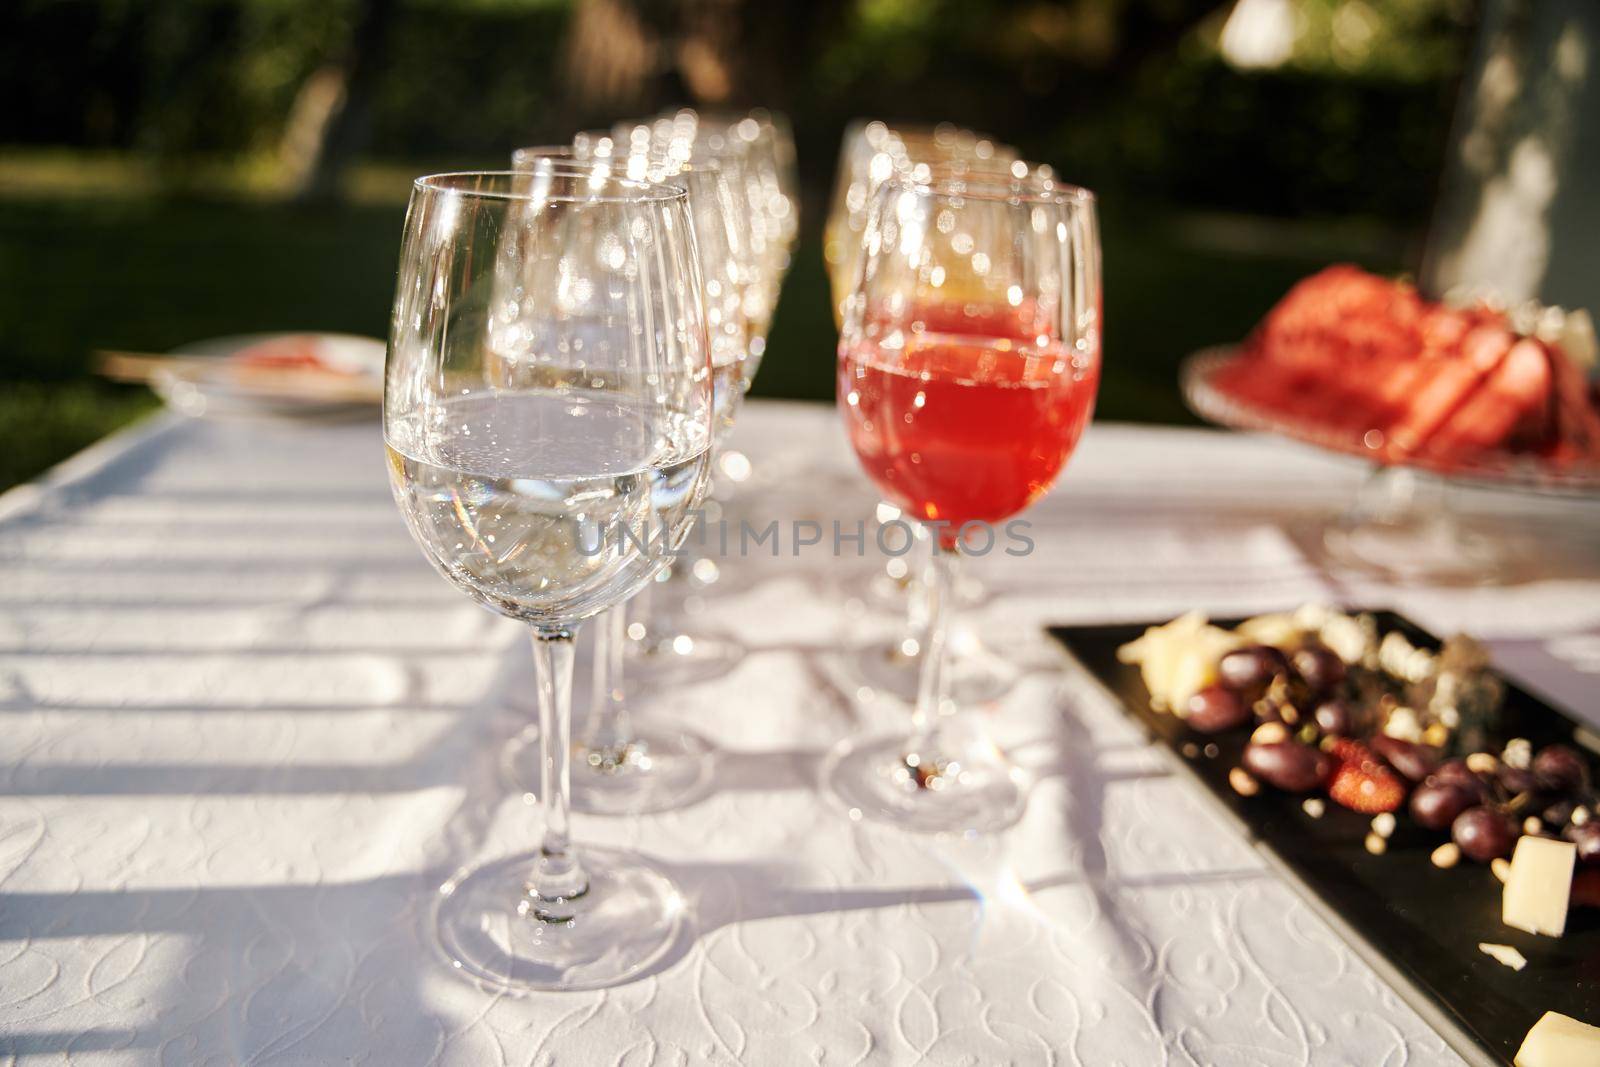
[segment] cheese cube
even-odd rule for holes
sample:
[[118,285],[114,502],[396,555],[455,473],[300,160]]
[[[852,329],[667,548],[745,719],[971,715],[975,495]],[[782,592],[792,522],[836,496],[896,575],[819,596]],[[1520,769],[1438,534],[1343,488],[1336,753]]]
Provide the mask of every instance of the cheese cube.
[[1546,1012],[1530,1030],[1514,1060],[1515,1067],[1594,1067],[1600,1063],[1600,1027],[1592,1026],[1554,1012]]
[[1531,933],[1559,937],[1564,933],[1576,856],[1576,846],[1569,842],[1528,836],[1518,839],[1503,892],[1502,919],[1506,925]]

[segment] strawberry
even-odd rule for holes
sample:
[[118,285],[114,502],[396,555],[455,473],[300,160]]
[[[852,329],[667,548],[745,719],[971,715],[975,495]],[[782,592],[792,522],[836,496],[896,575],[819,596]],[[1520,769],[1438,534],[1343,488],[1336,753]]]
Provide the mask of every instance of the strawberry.
[[1334,739],[1327,747],[1337,762],[1328,786],[1329,797],[1341,805],[1364,814],[1396,811],[1406,797],[1406,787],[1403,781],[1392,771],[1365,744],[1347,739]]

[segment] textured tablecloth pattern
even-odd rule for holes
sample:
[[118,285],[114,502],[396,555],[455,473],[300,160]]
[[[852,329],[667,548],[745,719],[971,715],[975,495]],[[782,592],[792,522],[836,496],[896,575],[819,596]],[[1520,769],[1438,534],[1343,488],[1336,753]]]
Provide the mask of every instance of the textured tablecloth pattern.
[[[377,425],[195,422],[162,417],[0,501],[0,1053],[86,1063],[265,1064],[777,1064],[1392,1065],[1460,1062],[1431,1030],[1329,931],[1042,635],[1042,623],[1143,619],[1201,606],[1220,615],[1283,607],[1314,598],[1391,603],[1438,630],[1473,629],[1494,639],[1501,661],[1596,722],[1600,579],[1594,510],[1486,497],[1513,536],[1540,536],[1529,580],[1498,589],[1394,591],[1334,582],[1309,560],[1294,536],[1349,498],[1363,471],[1270,438],[1096,425],[1057,490],[1031,513],[1034,555],[974,561],[989,594],[967,621],[1025,676],[987,715],[1036,782],[1023,823],[999,838],[923,840],[851,820],[819,798],[814,775],[826,748],[849,732],[900,721],[903,705],[853,686],[839,650],[896,624],[859,595],[881,557],[833,559],[827,549],[723,562],[726,578],[697,621],[736,634],[752,651],[730,675],[693,688],[640,694],[645,711],[689,720],[722,749],[711,795],[681,811],[636,818],[577,817],[579,840],[637,848],[666,864],[686,891],[695,929],[649,977],[602,993],[492,996],[456,976],[428,939],[435,887],[455,867],[532,845],[537,808],[504,782],[500,752],[532,716],[532,673],[523,633],[473,605],[428,568],[389,500]],[[827,408],[752,403],[737,437],[758,475],[736,507],[780,520],[870,518],[875,500]]]

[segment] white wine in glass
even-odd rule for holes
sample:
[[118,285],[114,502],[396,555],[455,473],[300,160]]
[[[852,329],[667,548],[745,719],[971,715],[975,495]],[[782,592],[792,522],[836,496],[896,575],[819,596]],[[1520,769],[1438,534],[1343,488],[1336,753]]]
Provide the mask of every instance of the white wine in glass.
[[539,679],[542,838],[539,849],[459,872],[440,887],[435,931],[456,969],[501,989],[587,989],[626,981],[660,960],[681,933],[684,903],[669,878],[641,856],[573,846],[569,825],[570,697],[574,634],[581,621],[623,602],[652,579],[684,536],[705,489],[713,419],[711,368],[696,251],[682,188],[537,164],[527,171],[435,175],[416,181],[406,222],[386,373],[384,427],[392,488],[412,534],[436,568],[470,597],[530,627]]

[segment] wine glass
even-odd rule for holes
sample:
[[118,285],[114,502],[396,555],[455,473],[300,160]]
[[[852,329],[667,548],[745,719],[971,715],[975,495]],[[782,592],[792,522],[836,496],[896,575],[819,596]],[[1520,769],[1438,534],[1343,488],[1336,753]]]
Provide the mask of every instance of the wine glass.
[[[942,177],[961,177],[965,171],[1000,172],[1008,176],[1017,159],[1015,150],[986,135],[944,122],[934,126],[891,127],[881,121],[856,120],[845,129],[833,194],[824,231],[824,254],[836,323],[841,325],[844,308],[859,273],[860,254],[869,211],[879,185],[893,176],[910,176],[926,181],[938,167]],[[914,568],[903,558],[890,559],[865,586],[868,595],[879,602],[898,604],[908,599],[909,628],[905,634],[858,651],[856,670],[875,687],[898,691],[922,638],[919,622],[926,616],[920,568]],[[964,672],[977,678],[972,692],[1003,692],[1005,680],[984,679],[985,668]],[[918,549],[926,550],[927,536],[918,532]],[[969,581],[962,591],[970,594],[975,584]],[[1023,164],[1023,175],[1033,165]]]
[[608,849],[577,850],[570,839],[568,769],[574,636],[581,621],[626,600],[652,578],[685,534],[705,488],[712,427],[711,367],[687,195],[681,188],[614,177],[597,170],[537,164],[528,172],[440,174],[415,181],[405,226],[386,373],[384,427],[391,487],[412,534],[436,569],[477,602],[529,626],[538,676],[543,828],[540,848],[456,873],[440,887],[434,929],[454,967],[492,986],[513,990],[597,988],[635,976],[662,956],[681,933],[684,904],[671,879],[642,857]]
[[[719,277],[711,265],[719,258],[703,247],[708,279],[708,315],[718,301],[727,305],[724,322],[742,324],[743,332],[728,342],[737,347],[741,388],[726,390],[728,412],[748,389],[759,368],[779,282],[767,238],[769,202],[752,190],[760,188],[749,144],[735,132],[738,124],[710,121],[685,108],[649,122],[619,124],[610,132],[621,164],[633,176],[653,175],[681,167],[690,182],[715,177],[715,193],[698,196],[691,188],[691,203],[717,201],[725,208],[722,226],[728,233],[725,273]],[[628,668],[635,678],[662,685],[682,685],[706,680],[731,670],[744,655],[744,647],[729,633],[710,633],[686,620],[708,589],[725,578],[718,560],[696,550],[706,543],[698,538],[653,588],[632,605],[626,627]],[[708,525],[721,518],[732,487],[750,476],[749,459],[719,446],[714,459],[714,480],[705,508]]]
[[[743,291],[754,268],[740,191],[717,159],[667,143],[637,142],[626,129],[609,136],[579,135],[573,147],[519,149],[512,158],[518,170],[536,166],[556,171],[590,168],[679,185],[687,191],[690,222],[700,252],[702,292],[710,340],[715,418],[713,446],[730,431],[745,390],[748,325]],[[604,813],[657,811],[679,806],[698,794],[709,781],[713,755],[709,743],[688,727],[659,715],[634,716],[628,695],[622,653],[626,648],[627,609],[619,606],[596,621],[590,710],[577,752],[574,800],[582,810]],[[680,667],[693,663],[703,674],[730,667],[744,652],[732,639],[699,637],[693,657],[674,653],[669,661]],[[537,790],[540,768],[531,758],[538,732],[529,730],[508,748],[507,759],[513,781],[531,792]]]
[[[859,643],[848,654],[855,673],[875,691],[886,692],[906,701],[915,701],[918,684],[916,668],[925,641],[929,613],[926,597],[932,563],[931,540],[925,527],[913,526],[915,549],[908,557],[894,557],[877,570],[865,587],[868,595],[882,604],[903,607],[906,617],[903,630],[892,635]],[[946,651],[950,687],[960,703],[974,704],[1001,697],[1016,682],[1020,672],[986,649],[977,631],[953,625]],[[907,162],[905,173],[912,181],[1053,181],[1056,176],[1052,166],[1015,159],[1002,149],[996,156],[950,155],[936,162]],[[983,601],[987,592],[976,575],[966,574],[950,595],[955,606],[969,607]],[[887,502],[880,505],[880,521],[900,517],[900,509]],[[860,588],[860,582],[851,576],[851,588]]]
[[980,174],[957,178],[890,178],[880,187],[869,214],[858,279],[847,302],[839,351],[838,398],[853,448],[875,486],[909,517],[934,525],[924,645],[911,732],[846,741],[832,751],[823,771],[828,789],[854,814],[921,831],[980,831],[1001,828],[1019,817],[1026,801],[1020,773],[950,700],[946,649],[961,545],[999,535],[995,528],[1045,493],[1068,461],[1092,414],[1100,361],[1100,256],[1093,198],[1088,192],[1044,178]]
[[[746,192],[755,258],[756,282],[746,290],[746,313],[750,324],[748,378],[753,379],[765,354],[778,301],[799,234],[799,194],[792,133],[784,116],[760,108],[712,121],[702,114],[697,131],[697,144],[724,160]],[[712,492],[718,506],[725,504],[746,487],[776,489],[783,478],[763,469],[759,476],[749,457],[736,449],[723,448],[716,459]],[[700,563],[702,584],[711,585],[721,574],[709,560]]]
[[862,239],[869,211],[879,185],[890,178],[908,173],[914,165],[964,161],[979,165],[1007,164],[1016,158],[1016,151],[987,135],[945,123],[932,126],[891,127],[879,120],[855,120],[845,130],[832,197],[824,231],[824,255],[837,325],[842,325],[843,310],[857,278]]

